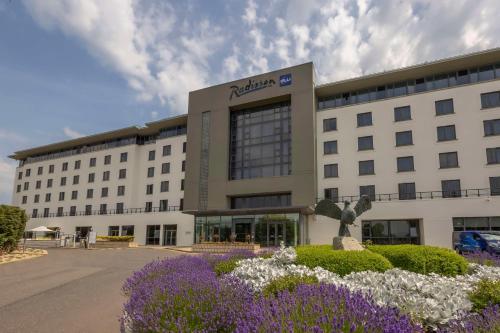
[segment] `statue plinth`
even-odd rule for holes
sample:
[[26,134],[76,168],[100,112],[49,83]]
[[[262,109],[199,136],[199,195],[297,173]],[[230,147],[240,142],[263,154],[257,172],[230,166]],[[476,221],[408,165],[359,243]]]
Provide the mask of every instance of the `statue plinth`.
[[352,237],[334,237],[333,240],[333,248],[336,250],[358,251],[361,251],[365,249],[362,246],[359,242],[359,241]]

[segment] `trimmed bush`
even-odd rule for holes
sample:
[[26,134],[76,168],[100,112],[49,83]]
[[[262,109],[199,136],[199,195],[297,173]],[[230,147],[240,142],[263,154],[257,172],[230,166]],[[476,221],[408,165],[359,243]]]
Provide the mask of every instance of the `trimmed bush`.
[[217,275],[218,276],[232,272],[236,267],[238,261],[242,259],[240,258],[234,258],[222,261],[221,261],[216,264],[215,265],[214,270]]
[[0,205],[0,255],[4,252],[8,253],[12,251],[17,247],[18,243],[22,236],[26,225],[27,217],[24,211],[18,207],[5,205]]
[[318,283],[317,277],[313,276],[289,275],[288,276],[280,277],[274,280],[263,289],[263,295],[267,297],[272,296],[277,296],[281,292],[286,290],[290,292],[295,291],[298,285],[305,284],[314,284]]
[[133,242],[134,238],[134,236],[97,236],[96,239],[100,241],[107,241],[124,242]]
[[475,289],[469,294],[469,298],[473,305],[473,310],[477,312],[482,310],[491,305],[500,305],[500,280],[495,281],[491,280],[482,280],[477,284]]
[[328,245],[319,245],[317,246],[309,245],[297,247],[297,256],[296,263],[302,265],[306,266],[312,269],[318,266],[335,273],[344,276],[352,272],[367,271],[374,271],[383,272],[393,267],[389,261],[379,254],[367,250],[359,251],[355,251],[333,250],[332,246]]
[[366,247],[371,251],[380,254],[386,258],[396,267],[417,273],[424,274],[435,273],[446,276],[455,276],[467,273],[468,264],[466,259],[459,255],[454,251],[450,249],[421,245],[413,245],[407,244],[405,245],[372,245]]

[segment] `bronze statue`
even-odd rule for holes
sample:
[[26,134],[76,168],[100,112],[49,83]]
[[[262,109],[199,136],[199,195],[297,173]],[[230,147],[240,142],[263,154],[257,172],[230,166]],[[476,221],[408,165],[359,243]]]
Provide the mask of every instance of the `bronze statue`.
[[371,209],[371,202],[370,198],[366,195],[362,195],[358,201],[353,210],[350,206],[350,201],[344,201],[344,208],[342,211],[339,206],[332,201],[328,199],[324,199],[319,202],[316,206],[315,210],[315,214],[320,215],[326,216],[335,219],[340,220],[339,237],[351,237],[348,227],[348,225],[354,224],[355,219],[359,216],[364,212]]

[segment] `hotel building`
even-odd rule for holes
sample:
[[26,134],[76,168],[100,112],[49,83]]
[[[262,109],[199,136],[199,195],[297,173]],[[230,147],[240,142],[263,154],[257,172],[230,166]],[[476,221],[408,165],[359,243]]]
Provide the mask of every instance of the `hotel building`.
[[182,246],[204,241],[247,241],[271,247],[283,241],[287,244],[329,244],[338,231],[339,222],[313,213],[317,199],[328,198],[342,205],[345,200],[354,202],[364,193],[373,199],[372,209],[364,213],[350,229],[353,236],[360,240],[388,244],[413,243],[452,247],[452,232],[463,230],[500,230],[500,48],[332,83],[316,85],[314,64],[308,63],[191,92],[187,115],[151,122],[142,127],[132,127],[16,152],[10,157],[19,160],[13,194],[13,204],[24,208],[30,217],[28,228],[43,225],[60,228],[64,233],[86,233],[91,226],[99,235],[134,235],[138,244]]

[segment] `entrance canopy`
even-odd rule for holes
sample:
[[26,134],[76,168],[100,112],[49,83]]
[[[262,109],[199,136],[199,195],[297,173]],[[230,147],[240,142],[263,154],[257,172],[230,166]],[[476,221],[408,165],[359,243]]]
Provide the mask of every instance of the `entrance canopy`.
[[186,210],[182,213],[198,216],[226,216],[247,215],[270,214],[280,214],[299,213],[305,215],[310,215],[314,213],[314,208],[310,206],[290,206],[288,207],[272,207],[254,208],[232,209],[226,209],[204,210]]
[[40,226],[29,230],[26,231],[33,232],[55,232],[55,231],[48,228],[44,226]]

